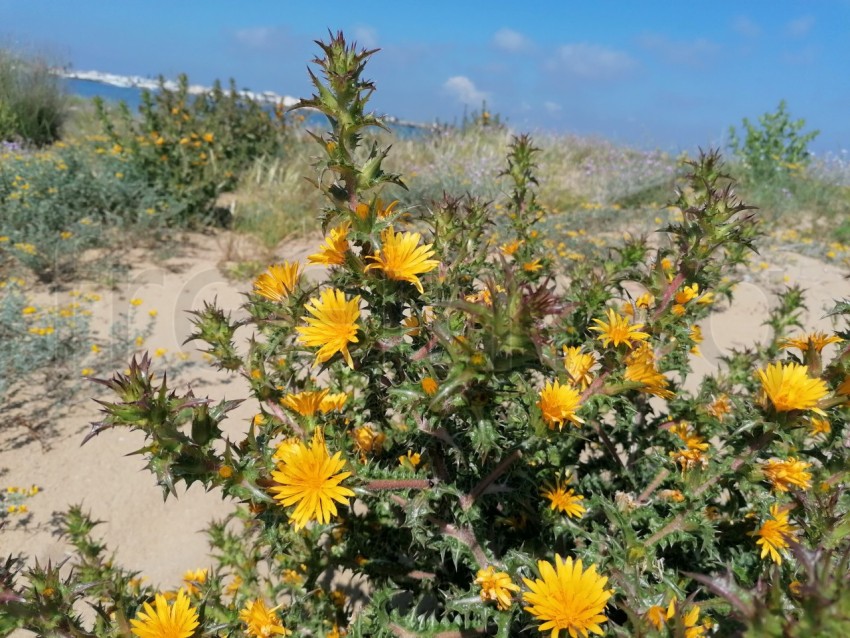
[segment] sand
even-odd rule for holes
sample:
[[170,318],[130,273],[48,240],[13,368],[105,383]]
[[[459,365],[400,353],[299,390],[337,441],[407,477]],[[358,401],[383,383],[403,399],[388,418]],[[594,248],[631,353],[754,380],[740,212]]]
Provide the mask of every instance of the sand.
[[[56,536],[52,515],[78,502],[104,523],[95,530],[116,553],[117,562],[144,575],[150,583],[166,588],[178,585],[185,571],[210,565],[203,529],[211,519],[223,516],[231,508],[216,489],[206,494],[200,486],[164,502],[161,491],[139,456],[126,456],[142,445],[141,434],[123,430],[109,430],[80,447],[91,421],[98,419],[98,406],[83,392],[57,424],[47,449],[34,440],[12,449],[8,443],[21,433],[14,423],[5,423],[0,436],[0,468],[7,468],[0,485],[38,485],[42,491],[28,502],[32,513],[25,527],[12,525],[0,534],[0,554],[23,553],[40,561],[60,561],[67,556],[67,544]],[[181,345],[191,328],[186,310],[200,307],[203,301],[217,298],[219,306],[237,313],[251,282],[236,284],[227,280],[219,269],[225,237],[195,236],[182,256],[155,263],[138,254],[128,256],[135,265],[122,283],[113,290],[87,285],[83,290],[95,290],[103,297],[94,307],[96,325],[103,329],[136,298],[143,300],[138,313],[147,318],[147,310],[156,309],[155,330],[146,347],[168,349],[167,358],[184,351],[194,364],[179,375],[179,380],[190,381],[197,395],[233,399],[247,396],[245,383],[236,375],[219,372],[206,365],[193,344]],[[768,329],[761,324],[774,301],[773,291],[793,282],[805,288],[809,311],[805,319],[806,328],[830,329],[831,322],[823,316],[835,297],[848,296],[850,285],[839,267],[793,253],[776,251],[757,257],[754,263],[766,262],[768,267],[753,265],[737,288],[735,302],[730,306],[720,304],[703,325],[702,357],[694,361],[698,376],[715,370],[721,354],[768,337]],[[257,407],[248,401],[230,415],[225,429],[235,434],[244,430]],[[313,240],[279,247],[278,258],[302,259],[319,241]]]

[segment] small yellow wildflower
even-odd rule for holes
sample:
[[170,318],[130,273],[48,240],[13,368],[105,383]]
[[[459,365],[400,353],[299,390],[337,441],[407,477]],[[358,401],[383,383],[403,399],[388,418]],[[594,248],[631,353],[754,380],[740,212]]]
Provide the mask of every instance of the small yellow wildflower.
[[758,370],[757,374],[762,386],[763,392],[770,401],[777,412],[785,412],[795,410],[810,410],[818,414],[824,415],[823,411],[818,407],[818,402],[828,394],[828,388],[823,380],[809,377],[806,366],[792,362],[785,364],[781,363],[771,364],[764,370]]
[[580,502],[584,500],[584,496],[575,493],[573,489],[567,489],[566,484],[569,477],[563,482],[558,481],[555,486],[547,485],[541,494],[551,502],[550,509],[559,511],[568,515],[568,517],[579,518],[586,512],[586,508]]
[[644,341],[649,338],[649,334],[639,330],[643,327],[643,323],[631,324],[628,318],[618,315],[615,310],[609,308],[606,314],[608,322],[598,319],[592,320],[598,325],[590,327],[590,330],[600,333],[598,337],[604,346],[608,347],[610,345],[617,347],[624,343],[628,348],[632,348],[633,344],[640,341]]
[[408,450],[407,454],[402,456],[398,457],[399,464],[404,467],[407,467],[411,469],[415,469],[421,462],[421,455],[417,452],[415,453],[410,450]]
[[346,221],[336,227],[330,230],[330,234],[325,239],[325,243],[320,247],[319,252],[308,256],[308,262],[314,264],[320,264],[329,266],[334,265],[342,265],[345,261],[345,255],[349,248],[349,243],[347,239],[348,232],[350,228],[350,221]]
[[421,384],[422,389],[427,395],[432,396],[437,392],[439,386],[436,380],[429,376],[422,379]]
[[277,635],[291,635],[291,631],[285,628],[277,616],[276,609],[268,609],[265,604],[261,599],[255,599],[247,602],[245,606],[239,613],[239,618],[246,626],[246,633],[255,638],[266,638]]
[[425,293],[418,275],[424,274],[439,266],[439,261],[430,258],[435,254],[431,244],[418,245],[421,239],[420,233],[395,233],[391,225],[381,233],[381,248],[375,251],[374,255],[366,257],[372,262],[364,270],[379,269],[391,280],[406,281],[413,284],[420,293]]
[[559,380],[547,381],[545,387],[540,391],[537,405],[540,409],[544,420],[549,428],[553,430],[556,424],[561,431],[565,422],[570,422],[577,427],[584,421],[576,415],[576,411],[580,408],[581,396],[579,392],[569,384],[561,385]]
[[512,592],[516,592],[520,591],[520,587],[512,582],[509,574],[505,572],[496,572],[492,565],[484,569],[478,570],[475,581],[481,588],[480,596],[483,602],[496,602],[498,609],[505,611],[510,608],[512,604]]
[[772,484],[773,489],[779,492],[787,492],[792,485],[804,490],[811,488],[811,480],[812,476],[807,470],[813,465],[796,459],[792,457],[784,461],[778,460],[771,460],[764,463],[762,469],[766,479]]
[[775,504],[770,507],[771,518],[764,523],[759,530],[748,534],[759,537],[755,544],[762,546],[761,558],[769,557],[777,564],[781,564],[783,558],[779,552],[789,547],[788,541],[793,538],[794,529],[789,522],[787,509],[780,510],[779,505]]

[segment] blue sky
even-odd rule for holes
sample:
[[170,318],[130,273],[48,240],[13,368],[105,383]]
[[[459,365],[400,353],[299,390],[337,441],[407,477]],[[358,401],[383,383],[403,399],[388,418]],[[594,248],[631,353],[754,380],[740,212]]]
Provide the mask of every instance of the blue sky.
[[193,83],[209,84],[213,79],[234,77],[242,87],[304,97],[310,92],[305,66],[318,50],[312,41],[340,28],[361,45],[381,48],[366,73],[379,87],[372,103],[375,111],[418,121],[458,121],[466,109],[479,109],[483,100],[517,130],[553,130],[600,136],[619,142],[671,150],[722,143],[730,125],[774,109],[784,97],[793,116],[806,118],[808,128],[822,131],[812,148],[821,153],[850,149],[850,0],[669,2],[626,0],[507,2],[467,0],[324,2],[189,0],[112,0],[94,1],[0,0],[0,42],[44,52],[79,69],[152,76],[188,73]]

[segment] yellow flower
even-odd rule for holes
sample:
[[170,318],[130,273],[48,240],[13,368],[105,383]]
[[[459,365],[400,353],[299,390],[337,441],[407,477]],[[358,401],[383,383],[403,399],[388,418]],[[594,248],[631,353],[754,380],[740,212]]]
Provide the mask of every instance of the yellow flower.
[[329,394],[322,399],[319,407],[320,411],[324,414],[334,410],[342,410],[349,396],[344,392],[338,392],[340,393]]
[[533,580],[523,578],[525,584],[531,591],[523,593],[523,600],[529,605],[523,608],[543,623],[538,628],[541,633],[551,631],[551,638],[559,638],[561,630],[568,632],[571,638],[576,638],[580,634],[586,638],[589,632],[602,635],[603,631],[600,625],[608,620],[603,611],[614,591],[604,589],[608,579],[597,574],[595,564],[584,570],[581,559],[574,562],[571,557],[565,560],[556,554],[554,566],[546,561],[538,561],[538,569],[542,578]]
[[829,335],[819,331],[807,334],[803,334],[793,338],[786,339],[781,346],[784,349],[796,348],[803,352],[810,350],[810,349],[820,353],[826,345],[833,343],[838,343],[843,340],[835,335]]
[[566,485],[558,481],[554,487],[550,485],[545,485],[546,489],[542,491],[542,495],[550,500],[551,504],[550,509],[557,510],[566,514],[570,517],[579,518],[586,512],[586,508],[580,503],[585,499],[582,495],[575,494],[573,489],[566,489]]
[[644,293],[635,300],[635,305],[637,308],[647,310],[653,305],[655,301],[655,297],[650,293]]
[[357,296],[348,301],[341,290],[327,289],[321,293],[321,299],[311,298],[305,307],[312,317],[306,318],[308,325],[295,328],[299,333],[298,341],[309,347],[320,347],[316,356],[315,364],[328,361],[337,351],[342,354],[350,368],[353,368],[353,361],[348,350],[348,343],[357,343],[358,339],[356,335],[358,328],[357,320],[360,316],[359,306],[361,298]]
[[212,133],[205,133],[202,137],[204,141],[208,143],[212,143],[214,140],[214,134]]
[[537,404],[549,429],[553,429],[557,425],[561,431],[565,421],[572,422],[576,427],[584,421],[574,413],[580,407],[581,395],[577,390],[569,385],[561,385],[559,380],[553,382],[548,381],[539,395],[540,399]]
[[519,249],[523,242],[523,240],[518,239],[511,242],[507,243],[501,245],[500,249],[505,255],[509,256],[513,256],[515,252]]
[[399,464],[404,467],[408,467],[411,469],[415,469],[421,462],[421,455],[417,452],[415,453],[410,450],[408,450],[407,454],[399,457]]
[[[701,625],[696,625],[699,619],[700,607],[694,604],[681,618],[685,631],[684,638],[701,638],[705,636],[712,623],[707,620]],[[675,595],[671,600],[666,613],[666,619],[671,619],[675,616],[677,612],[681,613],[680,607],[677,603],[677,599]]]
[[283,405],[303,416],[308,417],[313,416],[316,412],[320,410],[322,403],[328,395],[329,390],[325,389],[320,391],[306,391],[295,394],[288,394],[279,402]]
[[767,369],[757,371],[764,392],[771,402],[777,412],[785,412],[795,410],[811,410],[823,416],[824,412],[818,408],[818,401],[826,396],[828,392],[827,386],[822,379],[809,377],[805,366],[792,362],[787,364],[776,363],[768,365]]
[[731,413],[732,407],[729,398],[726,394],[722,394],[717,397],[714,400],[707,408],[708,413],[718,419],[722,420],[725,416],[727,414]]
[[81,375],[86,377],[91,376],[95,374],[95,370],[91,368],[87,367],[81,370]]
[[667,389],[668,381],[664,375],[657,370],[652,349],[646,344],[642,344],[627,357],[624,377],[626,381],[641,384],[641,391],[663,398],[673,398],[673,392]]
[[258,638],[267,638],[274,635],[291,635],[291,631],[285,628],[277,616],[274,609],[268,609],[265,604],[260,598],[247,602],[245,606],[239,613],[239,619],[247,625],[246,631],[248,635]]
[[498,610],[506,610],[510,608],[512,603],[512,596],[511,592],[518,592],[521,588],[512,582],[509,574],[505,572],[496,572],[494,566],[488,566],[487,568],[478,570],[476,576],[475,583],[481,586],[480,596],[483,602],[487,602],[492,601],[497,603]]
[[582,352],[581,347],[571,347],[563,346],[564,362],[565,368],[572,382],[583,390],[587,388],[592,381],[593,376],[590,372],[596,363],[596,359],[592,353],[586,353]]
[[184,573],[183,578],[184,583],[187,593],[192,596],[199,594],[200,592],[198,585],[203,585],[207,582],[208,569],[204,568],[205,569],[198,569],[194,571],[190,570]]
[[356,446],[365,459],[365,454],[380,452],[386,437],[383,433],[379,433],[368,426],[363,426],[354,430],[352,434]]
[[814,416],[810,418],[810,433],[814,436],[821,434],[829,434],[831,431],[831,426],[829,420]]
[[666,623],[667,616],[666,615],[667,610],[662,605],[652,605],[645,614],[647,619],[657,630],[661,630]]
[[810,489],[812,475],[805,470],[811,467],[811,463],[800,461],[792,457],[785,461],[775,460],[768,461],[762,466],[762,470],[767,480],[771,483],[774,490],[782,492],[787,492],[790,486],[796,486],[803,490]]
[[685,449],[676,450],[669,453],[671,457],[679,464],[683,472],[698,466],[706,467],[707,463],[707,458],[704,453],[710,448],[710,445],[694,432],[692,427],[688,423],[684,421],[670,428],[671,433],[677,435],[685,446]]
[[676,303],[683,305],[696,298],[699,294],[699,285],[695,283],[690,286],[684,286],[682,290],[676,293],[674,298]]
[[224,465],[219,468],[218,472],[219,476],[223,479],[228,479],[232,477],[234,473],[234,471],[232,467]]
[[758,531],[748,533],[752,536],[760,537],[755,543],[762,546],[761,559],[768,556],[777,564],[781,564],[782,560],[779,550],[783,550],[789,547],[788,540],[793,537],[793,529],[788,520],[788,509],[780,510],[778,504],[773,504],[770,509],[771,518],[764,523]]
[[139,298],[134,298],[129,301],[131,305],[136,307],[141,305],[144,302]]
[[266,272],[260,275],[254,282],[254,293],[276,302],[281,301],[296,289],[300,276],[299,264],[285,261],[281,264],[271,265]]
[[527,272],[536,272],[543,268],[540,257],[533,260],[523,264],[523,270]]
[[435,254],[432,248],[432,244],[419,245],[421,237],[419,233],[395,233],[391,226],[381,232],[382,248],[377,250],[374,255],[366,258],[374,262],[366,266],[365,270],[376,268],[382,270],[389,279],[409,282],[413,284],[420,293],[424,292],[421,282],[417,275],[426,273],[439,266],[439,261],[431,259]]
[[438,382],[431,377],[425,377],[421,382],[421,386],[423,390],[427,395],[432,396],[437,393],[438,387]]
[[599,338],[603,345],[607,347],[611,344],[615,347],[625,343],[630,349],[634,342],[644,341],[649,338],[649,334],[640,331],[644,324],[631,324],[628,318],[618,315],[615,310],[609,308],[607,311],[607,323],[599,319],[594,319],[594,322],[598,325],[590,327],[590,330],[600,333]]
[[[399,201],[395,200],[385,207],[384,208],[382,200],[378,199],[375,202],[375,208],[377,217],[383,219],[391,214]],[[370,211],[370,205],[362,202],[357,204],[355,209],[355,213],[361,220],[365,220],[368,216]]]
[[296,505],[296,510],[290,515],[296,530],[303,528],[311,519],[326,524],[337,514],[336,502],[348,505],[348,497],[355,496],[353,491],[339,484],[350,476],[352,472],[340,472],[345,464],[339,451],[331,458],[325,443],[324,436],[320,430],[316,430],[309,449],[302,441],[298,441],[285,450],[276,470],[272,472],[272,478],[278,485],[270,488],[276,498],[284,506]]
[[702,334],[701,327],[695,324],[691,327],[689,335],[690,339],[694,344],[689,351],[696,356],[700,356],[700,352],[698,344],[702,343],[704,339]]
[[330,230],[329,236],[325,238],[325,244],[319,247],[321,251],[307,257],[309,263],[329,265],[342,265],[345,261],[345,254],[349,249],[349,244],[347,240],[347,235],[350,228],[350,221],[345,221],[337,227]]
[[197,611],[189,603],[189,599],[182,588],[178,593],[173,605],[169,605],[165,596],[161,594],[156,594],[154,606],[144,602],[143,611],[138,612],[136,618],[131,620],[132,633],[140,638],[190,638],[199,624]]

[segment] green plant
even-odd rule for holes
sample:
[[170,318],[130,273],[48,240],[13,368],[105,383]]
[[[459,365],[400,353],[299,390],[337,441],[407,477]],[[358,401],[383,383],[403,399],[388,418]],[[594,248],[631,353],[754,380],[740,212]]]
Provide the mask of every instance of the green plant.
[[67,115],[67,98],[60,78],[53,73],[45,60],[23,56],[12,51],[0,49],[0,140],[15,141],[41,146],[51,143],[59,138],[60,132]]
[[8,151],[0,154],[0,203],[3,213],[0,223],[0,254],[12,257],[45,282],[66,281],[81,273],[86,249],[96,247],[115,249],[125,240],[127,228],[152,229],[165,226],[172,217],[179,217],[183,210],[168,193],[152,189],[135,165],[119,155],[109,152],[98,153],[90,141],[60,144],[51,149],[32,153]]
[[145,176],[148,184],[156,190],[167,192],[183,205],[181,215],[176,221],[182,224],[209,223],[217,196],[235,186],[242,170],[261,157],[279,155],[284,145],[283,111],[279,108],[270,114],[257,102],[239,93],[232,80],[229,90],[224,90],[217,81],[209,93],[190,95],[188,76],[180,75],[175,89],[170,88],[162,77],[157,92],[143,91],[137,119],[124,104],[116,120],[100,100],[95,99],[95,107],[108,142],[104,149],[115,149]]
[[734,155],[741,161],[746,172],[746,178],[753,182],[769,181],[773,182],[803,170],[810,160],[808,145],[819,133],[819,131],[801,132],[805,125],[805,119],[791,120],[786,103],[783,99],[779,104],[775,112],[762,114],[758,119],[758,127],[744,117],[743,124],[745,136],[742,141],[734,127],[730,127],[729,138],[729,147]]
[[[292,631],[307,636],[514,636],[532,627],[547,635],[606,633],[617,636],[802,635],[811,630],[847,634],[845,580],[850,498],[846,490],[850,351],[840,343],[850,332],[796,334],[805,301],[799,288],[788,288],[767,317],[770,339],[728,354],[716,374],[695,379],[691,364],[703,338],[700,326],[718,297],[730,298],[741,268],[761,235],[752,208],[741,201],[717,151],[689,160],[672,204],[677,214],[652,243],[634,238],[609,247],[602,257],[558,264],[540,230],[545,214],[538,200],[538,149],[527,135],[511,138],[502,176],[508,186],[503,213],[481,198],[448,193],[438,202],[406,208],[387,201],[386,192],[405,188],[403,177],[384,166],[389,149],[363,134],[382,123],[365,110],[375,86],[362,75],[372,51],[356,50],[339,33],[320,45],[314,96],[300,103],[326,115],[331,129],[314,135],[319,157],[315,163],[325,241],[307,262],[329,266],[328,278],[317,283],[303,276],[301,263],[273,264],[255,280],[238,319],[213,302],[195,311],[193,335],[221,371],[244,376],[256,414],[238,434],[222,426],[239,401],[204,398],[172,386],[147,355],[133,359],[128,370],[98,381],[113,394],[88,436],[127,427],[145,435],[141,453],[167,498],[196,482],[238,502],[230,516],[209,526],[213,566],[187,574],[177,592],[146,585],[115,563],[91,532],[95,524],[76,506],[61,523],[75,550],[66,579],[50,566],[7,577],[9,626],[84,636],[154,632],[152,617],[170,611],[183,633],[264,636]],[[498,255],[489,242],[497,215],[507,216],[504,240],[517,246]],[[98,615],[88,626],[72,610],[88,598]],[[235,341],[238,329],[253,330],[244,349]],[[850,316],[850,302],[837,305],[835,316]],[[748,596],[736,595],[726,571]]]

